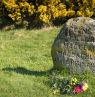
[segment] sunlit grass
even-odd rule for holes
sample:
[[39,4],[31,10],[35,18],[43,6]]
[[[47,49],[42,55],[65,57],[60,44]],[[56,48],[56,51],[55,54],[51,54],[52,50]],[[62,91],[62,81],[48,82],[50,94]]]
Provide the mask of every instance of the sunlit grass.
[[53,42],[55,37],[56,37],[60,30],[60,28],[45,28],[47,29],[37,30],[23,30],[25,29],[18,30],[4,31],[0,31],[0,97],[95,97],[95,81],[94,83],[95,78],[94,76],[88,75],[87,75],[89,87],[90,88],[87,92],[77,95],[53,95],[50,87],[46,83],[48,80],[47,72],[51,69],[53,65],[51,55],[51,46]]

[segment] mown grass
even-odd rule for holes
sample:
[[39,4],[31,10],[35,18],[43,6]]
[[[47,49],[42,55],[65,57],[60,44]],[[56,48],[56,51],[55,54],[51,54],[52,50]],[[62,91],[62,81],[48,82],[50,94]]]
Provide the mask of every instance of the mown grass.
[[[53,95],[51,89],[47,83],[48,79],[47,72],[51,69],[53,65],[51,57],[51,46],[53,42],[54,39],[60,30],[60,26],[59,28],[48,28],[40,30],[23,30],[25,29],[6,31],[0,31],[0,97],[95,97],[95,81],[94,83],[95,78],[92,74],[82,75],[84,77],[85,75],[88,80],[89,85],[89,89],[87,92],[77,95]],[[69,76],[65,74],[65,76],[66,76],[68,77]]]

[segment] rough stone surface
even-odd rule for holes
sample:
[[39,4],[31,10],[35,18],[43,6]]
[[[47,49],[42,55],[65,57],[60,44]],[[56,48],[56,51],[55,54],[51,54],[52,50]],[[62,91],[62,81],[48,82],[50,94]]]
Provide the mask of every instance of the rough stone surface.
[[73,18],[67,21],[64,25],[60,32],[56,38],[52,46],[52,48],[51,52],[54,65],[54,68],[59,69],[68,68],[71,73],[79,73],[83,72],[87,70],[89,70],[95,73],[95,20],[91,19],[92,18],[83,17],[79,17],[77,18]]

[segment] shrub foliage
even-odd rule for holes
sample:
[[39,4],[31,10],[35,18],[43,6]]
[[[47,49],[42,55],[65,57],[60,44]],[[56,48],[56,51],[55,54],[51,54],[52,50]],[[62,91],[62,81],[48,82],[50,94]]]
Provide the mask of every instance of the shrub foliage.
[[95,0],[3,0],[1,1],[0,2],[0,16],[5,16],[6,18],[10,18],[14,23],[18,22],[22,22],[22,24],[24,20],[30,21],[31,20],[35,20],[43,22],[43,24],[50,24],[55,20],[58,18],[59,19],[61,19],[65,17],[71,18],[72,17],[83,16],[90,17],[94,16],[95,8]]
[[2,2],[5,7],[5,8],[7,12],[7,16],[11,18],[12,20],[16,22],[16,21],[20,21],[21,19],[21,21],[26,17],[31,16],[29,15],[33,15],[34,11],[34,5],[32,3],[28,3],[27,0],[21,0],[17,1],[13,0],[3,0]]

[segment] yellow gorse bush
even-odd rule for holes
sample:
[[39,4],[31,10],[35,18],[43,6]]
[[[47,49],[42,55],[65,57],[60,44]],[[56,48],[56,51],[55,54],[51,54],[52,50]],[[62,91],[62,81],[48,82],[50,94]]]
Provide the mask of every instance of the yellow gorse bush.
[[[1,15],[5,13],[7,14],[4,14],[11,18],[14,22],[19,21],[21,21],[29,17],[34,16],[33,19],[35,18],[36,19],[39,21],[39,20],[43,22],[43,23],[50,24],[52,21],[57,19],[58,18],[63,19],[61,18],[67,17],[69,18],[79,16],[84,16],[89,17],[93,16],[93,15],[95,12],[95,0],[36,0],[32,1],[26,0],[4,0],[0,1],[0,15]],[[32,19],[31,17],[30,19]]]
[[14,21],[18,21],[21,20],[28,15],[32,15],[34,11],[34,5],[33,7],[32,3],[28,3],[27,0],[23,0],[19,2],[17,2],[14,0],[4,0],[1,2],[5,5],[5,9],[6,8],[8,12],[8,16]]
[[[32,3],[29,3],[25,1],[23,2],[18,2],[21,13],[27,12],[29,15],[32,15],[34,11],[34,5],[33,7]],[[24,13],[24,15],[25,15],[25,14]]]
[[81,4],[80,0],[78,0],[79,8],[78,12],[77,10],[77,15],[80,16],[82,16],[91,17],[94,13],[95,4],[95,0],[81,0],[82,2]]
[[37,11],[39,14],[40,21],[41,20],[46,23],[48,23],[52,20],[58,17],[62,17],[66,16],[67,13],[65,4],[60,2],[60,0],[49,0],[45,2],[44,5],[40,5],[38,8],[38,11]]

